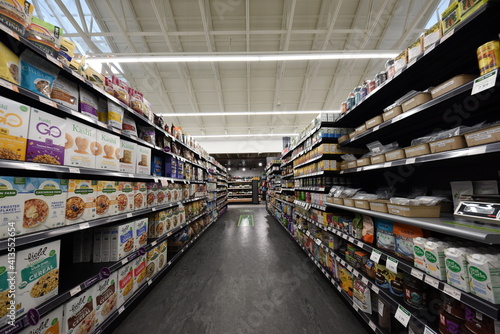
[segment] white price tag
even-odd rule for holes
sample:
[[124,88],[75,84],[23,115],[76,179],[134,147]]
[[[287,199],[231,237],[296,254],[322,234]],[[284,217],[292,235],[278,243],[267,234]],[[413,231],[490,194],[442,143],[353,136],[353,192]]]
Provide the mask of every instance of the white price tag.
[[395,259],[391,257],[388,257],[386,262],[386,266],[388,270],[392,271],[392,272],[397,274],[398,260]]
[[357,312],[359,311],[359,308],[356,303],[353,303],[352,305],[353,309]]
[[421,271],[417,269],[413,268],[411,270],[411,275],[420,280],[423,280],[424,278],[424,272]]
[[374,331],[376,331],[377,327],[375,323],[374,322],[370,320],[369,323],[369,327]]
[[82,230],[90,228],[90,227],[89,223],[83,223],[79,225],[80,230]]
[[84,77],[77,73],[78,72],[72,71],[73,76],[74,76],[82,81],[85,81]]
[[424,282],[428,284],[437,289],[439,289],[439,280],[436,279],[426,274]]
[[169,266],[173,263],[170,261],[166,264]]
[[380,125],[378,125],[374,127],[373,128],[372,130],[373,132],[378,130],[380,127]]
[[372,254],[371,252],[370,260],[371,260],[378,264],[380,260],[382,253],[380,251],[373,249]]
[[17,92],[19,92],[18,88],[17,86],[10,83],[1,79],[0,80],[0,86],[2,86],[10,90]]
[[134,215],[131,213],[127,213],[126,217],[129,218],[130,218]]
[[153,207],[151,208],[154,213],[157,209],[157,207]]
[[151,245],[153,247],[157,245],[157,241],[156,240],[152,242]]
[[347,267],[348,271],[352,272],[353,270],[352,266],[351,265],[347,265]]
[[356,241],[356,244],[357,246],[362,248],[363,247],[363,243],[360,241]]
[[159,181],[158,177],[154,177],[154,182],[156,183],[160,182]]
[[310,236],[310,232],[308,231],[306,231],[306,234],[309,238]]
[[388,163],[384,163],[384,168],[387,168],[392,166],[392,162],[386,162]]
[[368,279],[365,277],[362,278],[362,283],[366,285],[370,284],[369,283]]
[[69,172],[72,173],[78,174],[80,173],[80,169],[75,167],[69,167]]
[[322,243],[320,239],[316,239],[315,241],[318,246],[322,244],[320,243]]
[[376,285],[372,285],[372,286],[371,288],[374,293],[379,294],[379,289]]
[[76,287],[70,290],[70,295],[73,296],[79,293],[80,291],[81,293],[81,287],[79,286]]
[[406,164],[414,164],[416,159],[417,158],[410,158],[406,159],[405,165]]
[[148,280],[147,282],[148,286],[152,284],[152,280]]
[[440,42],[441,43],[442,43],[454,34],[454,29],[452,29],[443,36],[441,37]]
[[134,174],[130,173],[128,175],[129,178],[133,178],[134,176]]
[[424,52],[424,56],[428,54],[430,52],[435,48],[435,43],[433,44],[427,48]]
[[447,284],[445,284],[443,291],[450,296],[460,301],[462,293],[461,292],[461,291]]
[[354,243],[354,238],[352,237],[350,237],[348,238],[349,242]]
[[122,306],[118,309],[118,313],[120,314],[124,312],[125,308],[126,307]]
[[469,156],[471,156],[478,155],[486,153],[486,146],[483,145],[483,146],[472,147],[468,149],[467,154]]
[[340,261],[343,267],[344,266],[346,265],[346,262],[343,260]]
[[40,103],[41,102],[45,104],[54,107],[52,108],[57,108],[57,104],[53,101],[43,97],[39,96]]
[[425,326],[424,334],[436,334],[436,332],[431,329],[427,326]]
[[121,264],[124,265],[127,263],[128,263],[128,259],[127,258],[123,258],[125,259],[122,259]]
[[411,317],[411,313],[403,307],[400,304],[398,307],[397,313],[396,311],[395,318],[405,327],[407,327],[410,319]]
[[484,75],[474,80],[474,82],[471,94],[472,95],[476,94],[487,89],[495,86],[498,69],[495,70]]
[[358,172],[362,171],[363,168],[361,166],[360,168],[356,168],[356,172]]

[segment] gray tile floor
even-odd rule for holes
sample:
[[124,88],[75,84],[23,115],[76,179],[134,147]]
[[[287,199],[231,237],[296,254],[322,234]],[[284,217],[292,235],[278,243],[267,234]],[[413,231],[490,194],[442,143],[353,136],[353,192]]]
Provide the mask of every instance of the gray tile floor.
[[[258,205],[231,205],[228,212],[203,235],[155,288],[118,327],[114,333],[119,334],[137,333],[152,334],[156,333],[209,334],[292,333],[347,333],[351,334],[368,333],[356,317],[340,299],[335,290],[291,239],[273,217],[267,214],[264,204]],[[237,226],[240,214],[254,214],[254,226]],[[249,213],[239,210],[254,210]]]

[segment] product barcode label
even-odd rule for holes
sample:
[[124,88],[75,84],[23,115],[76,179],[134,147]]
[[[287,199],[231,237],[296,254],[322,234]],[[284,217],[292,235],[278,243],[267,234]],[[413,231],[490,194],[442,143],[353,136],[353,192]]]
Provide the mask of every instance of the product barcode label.
[[445,284],[443,291],[450,296],[458,300],[460,300],[462,295],[461,291],[447,284]]
[[79,286],[76,287],[70,290],[70,295],[73,296],[79,293],[80,291],[81,293],[81,287]]
[[436,279],[426,274],[424,282],[426,283],[437,289],[439,288],[439,280]]
[[398,307],[397,313],[396,311],[395,318],[406,328],[411,317],[411,313],[403,307],[400,304]]
[[421,271],[414,268],[412,268],[411,271],[411,275],[420,280],[423,280],[424,278],[424,273]]
[[89,223],[83,223],[79,225],[80,230],[82,230],[90,228],[90,227]]

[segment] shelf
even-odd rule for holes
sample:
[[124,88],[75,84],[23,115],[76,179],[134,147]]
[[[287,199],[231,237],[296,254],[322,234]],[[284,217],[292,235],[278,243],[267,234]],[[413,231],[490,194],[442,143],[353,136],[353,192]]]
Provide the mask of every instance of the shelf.
[[295,191],[295,188],[282,188],[281,191],[288,191],[292,192]]
[[320,128],[325,127],[332,127],[337,126],[336,122],[322,122],[318,124],[314,127],[314,128],[310,130],[310,132],[292,147],[286,152],[282,155],[281,159],[283,160],[283,158],[290,154],[300,145],[319,130]]
[[325,187],[296,187],[295,190],[311,191],[314,192],[326,192],[324,191],[329,190]]
[[283,175],[281,176],[283,180],[284,179],[289,178],[294,176],[294,173],[293,172],[285,175]]
[[252,183],[252,181],[228,181],[229,184],[234,184],[239,183],[237,184],[246,183]]
[[236,202],[250,203],[252,202],[252,198],[229,198],[228,201],[228,203],[238,203]]
[[274,196],[270,195],[269,196],[273,198],[277,201],[284,203],[285,205],[289,205],[293,206],[294,204],[293,202],[289,202],[284,200],[282,200]]
[[339,154],[322,154],[322,155],[315,157],[307,161],[293,167],[293,169],[296,169],[309,164],[315,162],[324,158],[326,159],[328,157],[335,156],[339,156]]
[[[292,162],[297,159],[297,158],[306,154],[311,151],[316,147],[324,143],[337,143],[338,141],[338,137],[323,137],[319,139],[319,140],[296,155],[292,157],[290,162]],[[326,155],[336,155],[340,156],[342,154],[330,153],[326,153]]]
[[400,216],[352,207],[337,204],[327,203],[327,207],[331,207],[345,210],[370,216],[398,222],[415,226],[425,229],[458,237],[473,241],[476,241],[488,244],[500,244],[500,229],[498,224],[493,224],[481,222],[476,222],[451,216],[440,218],[412,218]]
[[227,188],[227,190],[250,190],[253,188],[249,187],[244,187],[246,188]]
[[309,174],[299,176],[295,176],[295,179],[299,179],[303,178],[319,176],[336,173],[338,173],[338,171],[321,171],[317,172]]
[[328,207],[324,206],[318,205],[298,200],[294,200],[294,204],[307,210],[311,209],[312,208],[322,211],[326,211]]
[[416,157],[397,160],[389,162],[348,169],[340,171],[340,174],[344,174],[367,171],[379,169],[382,169],[399,166],[427,163],[459,158],[466,158],[470,156],[475,156],[500,152],[500,142],[456,150],[424,155]]
[[229,197],[233,197],[240,196],[248,197],[250,196],[251,198],[252,194],[251,193],[249,194],[228,194]]

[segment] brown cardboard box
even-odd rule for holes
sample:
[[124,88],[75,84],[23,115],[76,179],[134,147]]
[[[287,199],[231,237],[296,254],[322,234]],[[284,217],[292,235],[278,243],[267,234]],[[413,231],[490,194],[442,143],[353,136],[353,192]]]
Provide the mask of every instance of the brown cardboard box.
[[386,161],[388,162],[401,159],[405,159],[406,158],[405,151],[402,149],[399,149],[386,153],[385,154]]
[[355,161],[350,161],[352,162],[348,162],[347,165],[349,169],[352,168],[356,168],[357,166],[357,162]]
[[410,158],[419,156],[432,153],[431,152],[428,143],[425,143],[405,148],[405,154],[407,158]]
[[356,135],[358,135],[366,131],[366,125],[364,124],[360,126],[355,129],[355,131]]
[[406,112],[426,102],[431,101],[432,97],[430,93],[420,93],[402,103],[402,108],[403,112]]
[[375,156],[371,157],[371,164],[375,164],[382,163],[386,162],[386,158],[384,154],[382,154]]
[[383,118],[382,115],[378,115],[369,120],[365,122],[366,129],[369,129],[374,127],[382,123],[383,122]]
[[342,162],[340,166],[341,170],[349,169],[348,168],[348,163],[344,162],[343,163]]
[[473,75],[461,74],[463,75],[458,75],[447,81],[439,85],[430,91],[433,99],[446,93],[475,79],[478,76]]
[[495,126],[479,130],[465,135],[465,139],[469,147],[486,144],[500,141],[500,125]]
[[382,114],[383,120],[384,122],[393,118],[403,113],[403,111],[401,105],[398,105],[393,108],[387,111]]
[[369,210],[370,208],[368,200],[363,200],[358,199],[354,200],[355,207],[357,208]]
[[440,217],[440,206],[407,206],[391,204],[387,204],[388,209],[388,213],[400,216],[409,217],[419,217],[436,218]]
[[363,159],[359,159],[356,161],[357,167],[359,167],[366,166],[371,164],[371,162],[370,158],[361,158]]
[[343,200],[343,204],[346,206],[355,207],[355,204],[353,199],[348,198],[344,198]]
[[386,213],[388,212],[387,203],[389,203],[389,201],[387,200],[373,200],[369,201],[370,210],[379,212]]
[[349,139],[353,139],[357,134],[356,131],[351,132],[348,136],[349,136]]
[[341,143],[346,141],[349,140],[349,135],[345,134],[347,135],[341,135],[343,136],[339,137],[338,142]]
[[333,203],[336,204],[340,205],[344,205],[344,199],[342,198],[333,198]]
[[429,143],[429,145],[431,153],[437,153],[447,151],[464,148],[468,146],[465,140],[464,136],[455,136],[453,137],[452,137],[436,141]]
[[334,201],[334,198],[332,197],[327,196],[327,203],[332,203],[333,205]]

